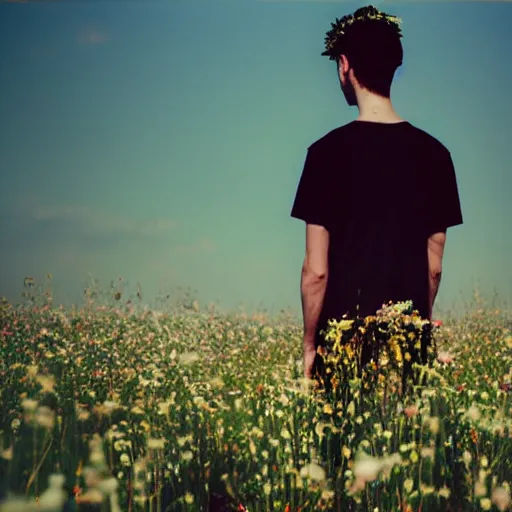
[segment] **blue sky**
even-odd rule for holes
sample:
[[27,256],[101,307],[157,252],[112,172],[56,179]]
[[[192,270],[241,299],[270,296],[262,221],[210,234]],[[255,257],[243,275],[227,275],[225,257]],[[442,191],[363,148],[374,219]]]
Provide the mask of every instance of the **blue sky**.
[[[356,118],[358,110],[347,107],[340,91],[334,63],[321,56],[325,34],[331,22],[365,4],[351,2],[226,0],[188,1],[161,2],[6,3],[0,4],[0,276],[1,294],[17,301],[26,275],[42,279],[47,272],[53,273],[55,298],[59,303],[78,299],[89,272],[106,284],[120,275],[134,285],[138,280],[146,297],[151,300],[161,287],[190,286],[202,302],[217,301],[226,309],[243,304],[250,309],[261,304],[270,309],[289,307],[300,313],[299,279],[304,253],[305,224],[288,217],[308,146],[327,132]],[[510,166],[512,62],[510,58],[512,3],[471,2],[375,3],[379,8],[403,18],[404,63],[391,92],[398,114],[438,138],[450,149],[456,168],[465,224],[448,232],[439,304],[451,305],[470,296],[476,283],[485,295],[496,289],[503,300],[512,298],[511,173]]]

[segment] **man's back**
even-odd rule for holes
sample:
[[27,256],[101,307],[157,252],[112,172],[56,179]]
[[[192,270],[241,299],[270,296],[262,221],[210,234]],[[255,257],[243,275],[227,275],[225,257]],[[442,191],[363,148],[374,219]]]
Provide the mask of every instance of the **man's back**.
[[450,153],[438,140],[407,122],[390,124],[364,121],[354,121],[330,132],[310,146],[291,215],[308,223],[322,225],[329,231],[329,274],[325,297],[318,327],[323,328],[327,319],[374,314],[385,301],[413,300],[414,306],[425,319],[429,314],[429,288],[427,242],[429,235],[462,223],[462,218],[456,180]]

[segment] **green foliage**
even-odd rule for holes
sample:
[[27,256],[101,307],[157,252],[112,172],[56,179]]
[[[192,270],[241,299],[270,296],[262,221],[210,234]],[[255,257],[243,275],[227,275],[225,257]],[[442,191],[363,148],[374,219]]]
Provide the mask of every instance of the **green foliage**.
[[[501,510],[509,500],[512,474],[512,403],[512,338],[509,312],[477,306],[464,319],[450,320],[433,332],[406,304],[386,306],[380,314],[352,323],[343,320],[330,322],[324,352],[325,372],[316,384],[302,378],[302,326],[289,315],[271,320],[262,315],[225,315],[203,310],[190,298],[176,311],[136,310],[126,303],[126,290],[118,283],[106,295],[114,298],[111,307],[95,306],[93,293],[84,308],[65,311],[44,301],[0,308],[0,439],[0,496],[10,493],[26,496],[23,510],[37,510],[34,497],[59,503],[60,483],[77,510],[145,511],[150,510],[203,511],[214,493],[226,494],[235,508],[241,503],[251,511],[386,510]],[[361,365],[364,342],[375,350],[374,365]],[[2,512],[12,510],[10,503],[0,506]],[[430,349],[421,354],[422,339]]]

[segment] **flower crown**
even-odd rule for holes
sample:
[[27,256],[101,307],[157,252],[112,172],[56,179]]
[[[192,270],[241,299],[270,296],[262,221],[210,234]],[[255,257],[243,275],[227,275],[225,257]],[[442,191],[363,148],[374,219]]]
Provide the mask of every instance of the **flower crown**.
[[321,54],[324,56],[329,56],[330,60],[334,60],[337,56],[337,50],[340,42],[346,34],[348,29],[356,23],[372,20],[383,22],[394,29],[398,37],[402,37],[400,25],[402,21],[400,18],[382,12],[372,6],[368,6],[356,10],[354,14],[346,15],[340,19],[336,19],[335,23],[331,23],[332,29],[326,33],[325,42],[326,51]]

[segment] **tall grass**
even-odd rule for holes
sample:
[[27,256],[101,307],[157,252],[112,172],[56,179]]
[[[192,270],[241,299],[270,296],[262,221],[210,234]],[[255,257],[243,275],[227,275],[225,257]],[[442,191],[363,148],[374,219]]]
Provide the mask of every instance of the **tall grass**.
[[[274,319],[261,314],[219,314],[214,307],[204,310],[192,296],[168,309],[144,309],[139,292],[132,298],[118,281],[104,295],[92,285],[86,287],[84,307],[67,309],[52,305],[51,289],[28,280],[26,284],[25,303],[15,306],[3,302],[0,315],[0,435],[0,489],[1,511],[25,510],[200,511],[209,509],[217,495],[227,496],[234,510],[263,511],[357,510],[366,511],[508,510],[512,475],[511,397],[512,383],[512,340],[510,312],[483,305],[480,298],[463,319],[446,318],[433,334],[438,351],[431,352],[430,364],[414,365],[415,378],[406,390],[401,385],[405,350],[398,359],[389,352],[389,366],[376,368],[363,378],[356,370],[345,379],[331,380],[337,372],[355,370],[346,354],[347,329],[333,324],[329,357],[338,357],[322,386],[303,379],[301,322],[286,313]],[[403,328],[405,313],[398,315]]]

